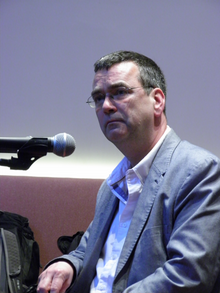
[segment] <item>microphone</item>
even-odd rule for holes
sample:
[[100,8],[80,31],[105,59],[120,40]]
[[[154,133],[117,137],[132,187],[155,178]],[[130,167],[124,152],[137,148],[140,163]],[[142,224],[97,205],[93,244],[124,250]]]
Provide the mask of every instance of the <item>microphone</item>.
[[22,138],[10,138],[4,137],[0,138],[0,153],[17,153],[21,152],[25,154],[36,156],[41,156],[46,155],[47,152],[51,152],[59,156],[63,157],[71,155],[74,151],[76,146],[74,138],[70,135],[65,133],[60,133],[53,137],[45,138],[35,138],[30,136]]

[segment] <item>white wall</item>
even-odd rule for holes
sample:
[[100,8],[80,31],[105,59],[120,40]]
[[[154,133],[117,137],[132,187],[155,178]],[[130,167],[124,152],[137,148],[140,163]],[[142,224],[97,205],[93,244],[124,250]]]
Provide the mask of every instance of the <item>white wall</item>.
[[[90,94],[93,76],[93,64],[100,57],[113,51],[123,49],[136,51],[145,54],[155,60],[163,70],[167,79],[168,86],[167,109],[168,123],[182,139],[186,139],[211,151],[220,157],[219,143],[220,139],[220,95],[220,33],[220,1],[190,0],[179,1],[173,0],[128,0],[124,1],[114,0],[109,1],[99,0],[76,1],[70,0],[0,0],[0,41],[1,45],[0,56],[0,137],[51,136],[61,132],[66,132],[74,136],[77,144],[76,151],[70,157],[62,158],[50,154],[36,162],[28,171],[13,171],[6,167],[0,167],[0,174],[12,174],[78,177],[83,169],[83,177],[94,177],[95,171],[99,172],[97,176],[103,178],[107,176],[122,157],[118,150],[105,139],[100,130],[94,112],[85,102]],[[11,154],[0,154],[0,158],[10,158]]]

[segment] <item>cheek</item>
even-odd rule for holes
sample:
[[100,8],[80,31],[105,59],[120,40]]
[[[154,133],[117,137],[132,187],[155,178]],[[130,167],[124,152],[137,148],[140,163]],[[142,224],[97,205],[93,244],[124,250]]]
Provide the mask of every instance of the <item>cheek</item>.
[[96,114],[100,127],[103,132],[104,132],[104,115],[101,114],[100,111],[98,112],[96,112]]
[[134,111],[130,111],[130,114],[128,120],[128,125],[138,128],[146,128],[153,120],[153,110],[152,112],[149,106],[149,108],[143,107],[136,107]]
[[126,111],[126,115],[128,123],[129,124],[140,124],[141,121],[145,115],[143,112],[144,112],[142,107],[139,107],[137,104],[131,103],[130,102],[129,106]]

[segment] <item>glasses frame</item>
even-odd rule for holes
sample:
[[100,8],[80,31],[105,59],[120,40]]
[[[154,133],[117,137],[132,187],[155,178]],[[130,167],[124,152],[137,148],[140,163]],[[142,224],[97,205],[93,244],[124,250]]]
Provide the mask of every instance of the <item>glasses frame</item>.
[[126,92],[124,97],[120,99],[117,99],[114,95],[107,92],[108,93],[103,94],[104,99],[102,104],[100,106],[96,106],[95,102],[92,96],[92,95],[88,98],[86,102],[91,108],[95,108],[97,109],[101,108],[107,95],[112,99],[112,100],[117,102],[118,101],[124,100],[129,92],[130,91],[134,89],[142,88],[140,87],[129,87],[129,88],[125,86],[120,86],[117,88],[121,88],[125,89]]

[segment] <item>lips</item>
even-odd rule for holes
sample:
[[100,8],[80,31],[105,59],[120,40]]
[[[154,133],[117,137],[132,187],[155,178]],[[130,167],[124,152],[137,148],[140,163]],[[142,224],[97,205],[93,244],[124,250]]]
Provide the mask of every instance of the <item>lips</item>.
[[120,119],[113,119],[106,122],[106,127],[111,124],[114,123],[121,122],[124,120]]

